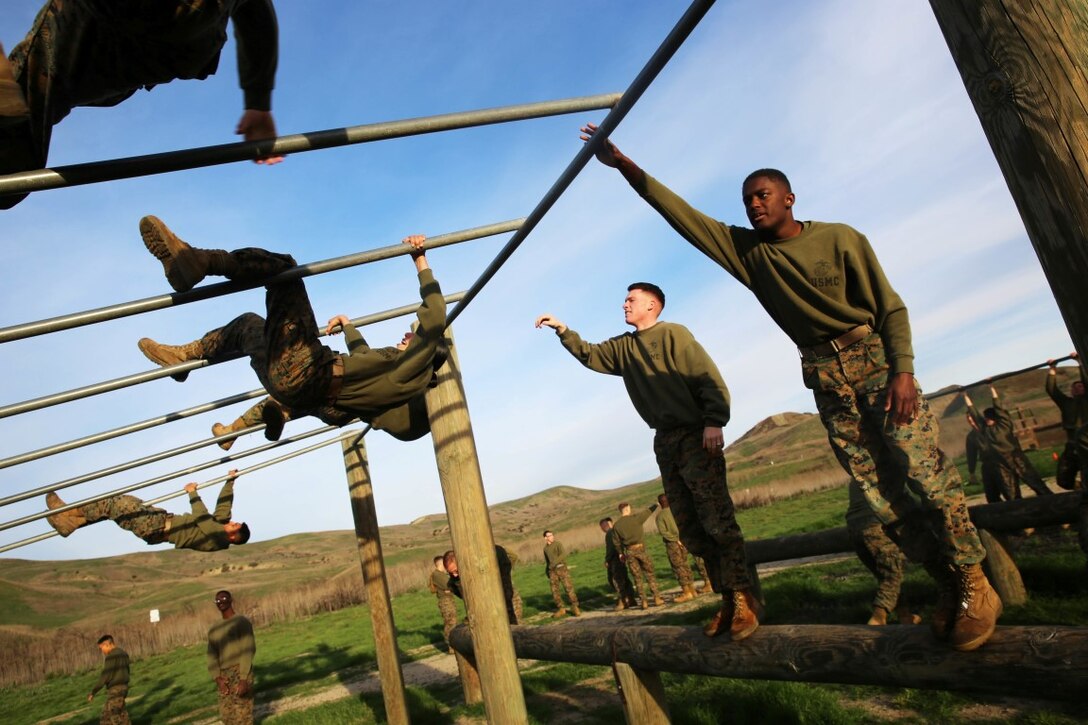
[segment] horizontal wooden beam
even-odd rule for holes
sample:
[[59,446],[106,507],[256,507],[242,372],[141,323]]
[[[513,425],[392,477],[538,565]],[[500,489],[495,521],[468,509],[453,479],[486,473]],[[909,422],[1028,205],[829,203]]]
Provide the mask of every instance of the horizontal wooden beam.
[[[511,626],[516,653],[519,658],[609,666],[615,660],[639,669],[734,678],[886,686],[988,693],[1041,699],[1082,700],[1088,684],[1088,628],[1047,626],[999,627],[989,642],[975,652],[961,653],[936,640],[925,626],[777,625],[764,626],[742,643],[704,637],[699,627],[573,624],[549,627]],[[471,653],[472,645],[467,627],[461,624],[450,633],[451,646],[462,653]]]
[[[1077,508],[1081,496],[1081,492],[1068,492],[1054,495],[1034,497],[1014,501],[972,506],[969,510],[972,520],[978,528],[999,532],[1020,530],[1029,527],[1038,527],[1077,522]],[[756,564],[853,551],[846,526],[822,531],[746,542],[746,551],[749,564]]]

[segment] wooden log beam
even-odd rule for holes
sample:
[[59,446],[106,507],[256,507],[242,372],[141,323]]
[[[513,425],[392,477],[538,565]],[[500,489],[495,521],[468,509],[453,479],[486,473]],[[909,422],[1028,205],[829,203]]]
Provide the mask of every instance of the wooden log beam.
[[386,718],[391,725],[408,725],[409,719],[394,619],[381,545],[372,485],[364,440],[360,437],[356,441],[346,438],[341,441],[352,511],[356,532],[357,546],[371,620]]
[[[512,641],[482,478],[458,361],[451,334],[446,331],[450,352],[446,363],[438,372],[438,384],[426,392],[426,400],[438,471],[475,646],[473,661],[476,667],[489,722],[514,725],[529,721]],[[469,683],[463,682],[467,695]]]
[[614,675],[621,698],[626,722],[630,725],[669,725],[671,721],[662,682],[658,670],[647,671],[634,668],[622,662],[615,662],[612,666]]
[[1083,360],[1088,356],[1088,257],[1088,111],[1088,8],[1083,0],[929,0],[987,138],[1012,195],[1074,343]]
[[[1076,522],[1081,492],[1069,492],[1047,496],[1033,497],[1014,501],[972,506],[969,510],[972,520],[978,528],[993,531],[1016,531],[1029,527],[1040,527]],[[846,526],[818,532],[786,536],[763,540],[754,540],[746,542],[747,559],[750,565],[853,551]]]
[[[518,657],[549,661],[570,662],[609,666],[614,659],[641,670],[750,679],[867,685],[976,692],[1043,699],[1081,701],[1088,685],[1088,628],[1048,626],[998,627],[990,642],[974,652],[960,653],[935,640],[927,627],[871,627],[860,625],[765,625],[743,642],[706,638],[700,628],[675,626],[566,625],[553,627],[511,627]],[[471,651],[472,642],[463,624],[452,631],[449,640],[456,650]]]

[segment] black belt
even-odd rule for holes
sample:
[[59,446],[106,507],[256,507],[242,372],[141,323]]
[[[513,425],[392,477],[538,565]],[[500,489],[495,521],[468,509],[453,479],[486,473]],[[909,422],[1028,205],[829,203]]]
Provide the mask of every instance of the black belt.
[[797,348],[802,359],[809,359],[830,357],[844,349],[860,341],[873,332],[872,326],[864,324],[854,328],[831,340],[811,346]]

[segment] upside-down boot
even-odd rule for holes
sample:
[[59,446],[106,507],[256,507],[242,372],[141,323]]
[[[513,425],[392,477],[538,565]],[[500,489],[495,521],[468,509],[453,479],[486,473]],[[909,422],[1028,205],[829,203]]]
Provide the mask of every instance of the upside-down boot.
[[[150,338],[141,338],[138,342],[138,348],[148,359],[163,367],[167,367],[189,361],[204,359],[204,348],[201,339],[186,344],[177,346],[158,343]],[[176,381],[183,382],[188,378],[189,370],[169,375]]]
[[[237,418],[233,423],[228,426],[218,423],[214,423],[212,427],[212,434],[217,437],[222,436],[242,430],[250,426],[241,418]],[[236,437],[223,440],[216,443],[224,450],[229,450],[237,439]]]
[[999,596],[989,582],[980,564],[954,566],[954,573],[959,590],[955,615],[949,636],[952,647],[958,651],[971,651],[983,645],[992,635],[995,629],[997,620],[1003,611],[1003,605]]
[[273,400],[269,398],[266,402],[261,411],[262,420],[265,424],[264,437],[270,441],[278,441],[282,434],[285,423],[289,417],[286,410]]
[[[88,523],[80,508],[76,508],[67,511],[63,511],[46,517],[49,524],[63,537],[69,536],[72,532]],[[46,507],[51,510],[63,507],[66,504],[55,491],[49,491],[46,496]]]

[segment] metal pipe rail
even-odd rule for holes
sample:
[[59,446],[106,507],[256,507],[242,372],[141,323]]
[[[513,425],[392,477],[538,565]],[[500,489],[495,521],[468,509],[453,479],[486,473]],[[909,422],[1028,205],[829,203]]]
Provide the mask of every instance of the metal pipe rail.
[[[278,283],[295,280],[405,255],[414,252],[402,243],[363,252],[297,266],[272,277],[257,281],[245,282],[223,282],[201,286],[186,292],[161,295],[0,329],[0,344],[59,331],[181,305]],[[424,245],[425,250],[433,249],[517,230],[525,219],[516,219],[430,237]]]
[[[238,472],[238,477],[242,476],[305,454],[348,438],[355,436],[356,442],[364,436],[371,429],[368,424],[361,432],[349,431],[329,440],[323,441],[262,462]],[[8,551],[59,535],[55,530],[0,546],[0,553]],[[183,495],[185,491],[179,491],[143,501],[146,505],[154,505]],[[223,475],[198,485],[198,490],[226,480],[228,476]],[[292,439],[285,439],[278,444],[284,444],[297,440],[301,440],[303,436],[297,436]],[[307,437],[314,433],[306,433]],[[315,432],[321,432],[327,428]]]
[[[5,458],[0,460],[0,469],[22,464],[121,436],[151,428],[160,425],[225,407],[259,397],[265,394],[263,387],[250,391],[195,406],[85,437]],[[411,304],[353,319],[352,324],[357,327],[361,327],[413,313],[418,308],[418,304]],[[171,372],[194,369],[204,365],[193,363],[183,363],[169,368]],[[447,304],[463,299],[464,291],[444,296]],[[255,426],[234,434],[240,435],[261,429]]]
[[[988,385],[1000,380],[1012,377],[1037,369],[1049,366],[1049,362],[1035,364],[1018,370],[997,374],[989,378],[965,385],[931,393],[923,396],[928,400],[953,394],[981,385]],[[1077,359],[1070,355],[1068,355],[1054,359],[1054,364],[1066,361]]]
[[129,493],[144,488],[253,455],[330,431],[335,430],[336,426],[324,426],[278,441],[265,444],[248,450],[225,456],[181,469],[85,499],[70,503],[57,509],[49,510],[0,523],[0,532],[44,518],[54,513],[70,510],[94,502]]
[[[0,406],[0,419],[10,417],[85,398],[156,380],[182,372],[186,372],[228,362],[243,357],[239,356],[226,357],[214,362],[203,359],[184,362],[122,377],[5,406]],[[356,319],[368,321],[361,323],[352,322],[358,326],[391,319],[413,313],[419,308],[419,303],[412,303],[380,313]],[[465,293],[464,291],[444,296],[446,303],[462,299]],[[318,337],[325,337],[324,330],[318,329]]]
[[250,161],[267,156],[292,154],[315,150],[507,122],[553,116],[611,107],[620,98],[619,94],[601,94],[591,96],[515,105],[347,127],[285,136],[261,141],[233,143],[24,172],[0,176],[0,196],[74,186],[204,167],[240,161]]
[[497,256],[468,290],[465,298],[448,315],[446,323],[447,328],[452,323],[505,263],[574,180],[607,137],[612,133],[697,25],[713,4],[715,0],[695,0],[670,32],[627,89],[598,126],[598,131],[581,149]]

